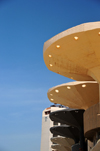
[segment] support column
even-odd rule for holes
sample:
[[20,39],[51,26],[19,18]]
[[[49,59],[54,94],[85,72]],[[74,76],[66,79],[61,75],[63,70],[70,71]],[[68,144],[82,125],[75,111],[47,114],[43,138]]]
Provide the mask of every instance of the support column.
[[92,77],[92,78],[98,82],[99,86],[99,101],[98,99],[99,107],[98,114],[96,115],[100,116],[100,66],[96,66],[98,67],[91,68],[88,72],[88,75]]
[[83,151],[87,151],[85,140],[84,133],[84,129],[82,128],[84,127],[80,128],[80,147]]

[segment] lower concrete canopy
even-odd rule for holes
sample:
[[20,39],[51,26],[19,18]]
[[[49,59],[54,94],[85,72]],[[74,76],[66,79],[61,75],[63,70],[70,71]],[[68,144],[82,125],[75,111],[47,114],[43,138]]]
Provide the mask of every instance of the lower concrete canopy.
[[77,109],[82,109],[86,110],[87,109],[95,104],[97,104],[99,101],[99,84],[95,81],[85,81],[83,82],[77,81],[73,82],[72,82],[59,85],[49,89],[47,94],[50,101],[54,103],[61,104],[65,106],[69,106],[67,107]]

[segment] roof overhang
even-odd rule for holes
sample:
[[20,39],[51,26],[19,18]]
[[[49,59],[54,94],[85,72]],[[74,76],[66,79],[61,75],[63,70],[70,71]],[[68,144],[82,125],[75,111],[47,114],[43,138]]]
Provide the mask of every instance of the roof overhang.
[[75,81],[77,82],[72,82],[59,85],[49,89],[47,94],[50,101],[54,103],[61,104],[65,106],[68,106],[70,108],[81,109],[85,109],[85,110],[90,107],[99,102],[99,84],[95,81],[83,81],[85,82]]
[[100,38],[100,22],[92,22],[88,23],[85,23],[74,27],[62,32],[59,34],[53,37],[44,43],[43,54],[45,63],[48,69],[52,71],[62,75],[69,78],[80,81],[86,81],[95,80],[99,82],[100,83]]

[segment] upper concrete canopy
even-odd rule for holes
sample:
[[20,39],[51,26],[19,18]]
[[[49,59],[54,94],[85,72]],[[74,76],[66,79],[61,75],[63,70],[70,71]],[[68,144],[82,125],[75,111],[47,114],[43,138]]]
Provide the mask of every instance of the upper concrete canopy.
[[87,81],[83,82],[75,81],[76,82],[72,82],[59,85],[49,89],[47,94],[50,101],[54,103],[61,104],[69,107],[70,108],[81,109],[85,109],[85,110],[93,105],[98,103],[99,101],[99,84],[95,81]]
[[100,83],[100,38],[100,22],[91,22],[89,23],[85,23],[69,29],[65,31],[64,31],[45,42],[44,45],[43,51],[44,53],[44,60],[47,67],[50,70],[57,73],[69,78],[80,81],[86,81],[95,80],[99,82]]

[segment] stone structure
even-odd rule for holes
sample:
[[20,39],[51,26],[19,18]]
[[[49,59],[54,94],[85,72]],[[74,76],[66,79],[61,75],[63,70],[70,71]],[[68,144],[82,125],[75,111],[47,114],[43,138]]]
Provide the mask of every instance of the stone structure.
[[[100,122],[98,122],[100,119],[100,67],[100,22],[92,22],[90,23],[85,23],[69,29],[55,36],[46,42],[45,42],[43,51],[44,55],[44,59],[45,63],[49,70],[50,70],[57,73],[69,78],[80,81],[97,81],[99,86],[98,85],[97,92],[97,96],[91,93],[93,88],[91,85],[90,91],[90,93],[87,89],[83,97],[82,101],[79,100],[76,92],[76,96],[78,100],[76,102],[72,101],[73,100],[69,98],[69,103],[67,100],[67,104],[72,107],[70,108],[76,108],[80,109],[82,108],[86,110],[84,114],[84,129],[85,135],[89,140],[93,141],[95,146],[90,150],[93,151],[100,151],[98,150],[100,143],[99,139],[100,137]],[[85,98],[91,97],[89,96],[93,96],[92,100],[90,100],[86,101]],[[61,104],[64,105],[66,104],[66,99],[63,99]],[[90,123],[94,124],[92,126],[88,126],[92,124]],[[76,91],[80,93],[80,90]],[[71,91],[69,91],[70,95]],[[89,122],[89,124],[86,123]],[[93,131],[93,136],[92,134]]]

